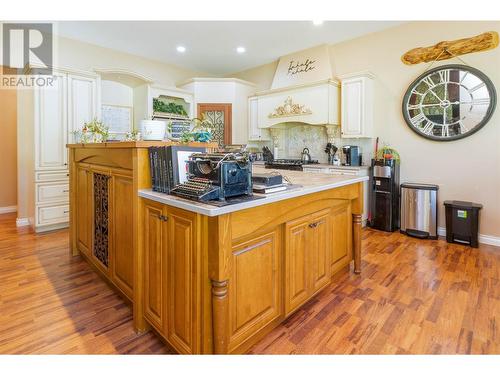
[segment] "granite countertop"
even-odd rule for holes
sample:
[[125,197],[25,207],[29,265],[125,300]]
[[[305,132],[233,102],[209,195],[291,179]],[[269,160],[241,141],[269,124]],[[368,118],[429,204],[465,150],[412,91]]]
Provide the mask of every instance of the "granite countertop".
[[263,198],[219,207],[204,203],[189,200],[175,196],[162,193],[154,192],[150,189],[144,189],[139,191],[139,196],[168,205],[209,216],[216,216],[280,201],[318,192],[352,184],[369,180],[367,176],[354,176],[332,175],[314,173],[310,173],[306,171],[295,171],[266,169],[259,166],[254,166],[253,173],[267,173],[275,171],[281,174],[287,178],[291,184],[300,186],[290,190],[268,194],[254,194],[255,196]]
[[320,163],[318,164],[309,164],[303,165],[303,168],[327,168],[340,169],[353,170],[368,169],[371,167],[369,166],[364,166],[366,165],[358,166],[345,166],[341,165],[339,166],[326,163]]

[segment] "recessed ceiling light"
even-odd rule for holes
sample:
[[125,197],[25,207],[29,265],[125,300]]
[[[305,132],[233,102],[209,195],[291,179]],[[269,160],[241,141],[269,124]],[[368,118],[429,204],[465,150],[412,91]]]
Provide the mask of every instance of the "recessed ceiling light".
[[315,26],[317,26],[322,25],[324,21],[320,20],[314,20],[312,21]]
[[177,46],[176,49],[178,52],[183,53],[187,50],[186,49],[184,46]]
[[240,53],[241,54],[246,52],[246,48],[241,46],[236,48],[237,53]]

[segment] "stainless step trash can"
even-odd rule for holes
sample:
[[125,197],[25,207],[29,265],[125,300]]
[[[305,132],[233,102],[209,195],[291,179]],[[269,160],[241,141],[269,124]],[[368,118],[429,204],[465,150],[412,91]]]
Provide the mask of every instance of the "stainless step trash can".
[[439,185],[412,183],[403,183],[401,186],[401,219],[400,232],[418,238],[424,238],[437,239],[437,196]]

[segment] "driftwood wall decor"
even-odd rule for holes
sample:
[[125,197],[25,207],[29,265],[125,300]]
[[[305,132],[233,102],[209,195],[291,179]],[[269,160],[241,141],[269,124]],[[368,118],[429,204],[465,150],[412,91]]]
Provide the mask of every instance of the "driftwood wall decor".
[[443,41],[429,47],[421,47],[413,49],[405,53],[401,58],[404,64],[411,65],[426,62],[449,59],[453,57],[470,53],[484,51],[496,48],[499,43],[499,34],[495,31],[490,31],[473,37],[449,41]]

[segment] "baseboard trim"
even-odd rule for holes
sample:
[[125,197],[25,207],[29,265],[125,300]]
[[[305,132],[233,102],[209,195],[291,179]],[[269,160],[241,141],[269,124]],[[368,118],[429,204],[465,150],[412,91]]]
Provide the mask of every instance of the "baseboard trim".
[[16,221],[16,226],[19,227],[29,226],[30,224],[29,218],[17,218]]
[[[489,235],[479,234],[478,239],[479,243],[491,245],[500,247],[500,237],[497,237]],[[446,236],[446,228],[444,227],[438,227],[438,235],[442,236]]]
[[0,207],[0,214],[10,213],[17,212],[17,206],[8,206],[4,207]]

